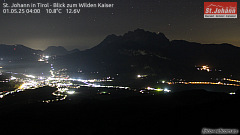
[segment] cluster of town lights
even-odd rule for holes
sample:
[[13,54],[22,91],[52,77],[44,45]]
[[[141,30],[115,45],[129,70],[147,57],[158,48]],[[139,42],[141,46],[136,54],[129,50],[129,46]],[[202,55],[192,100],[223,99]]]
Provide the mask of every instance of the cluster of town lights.
[[71,91],[67,88],[57,88],[59,89],[52,93],[53,96],[56,96],[56,99],[49,100],[45,100],[41,101],[44,103],[48,103],[53,102],[62,101],[66,99],[68,95],[66,94],[73,94],[76,92],[74,91],[71,90]]
[[154,88],[148,87],[145,89],[149,90],[162,91],[166,92],[170,92],[172,91],[166,88],[164,89],[158,88]]

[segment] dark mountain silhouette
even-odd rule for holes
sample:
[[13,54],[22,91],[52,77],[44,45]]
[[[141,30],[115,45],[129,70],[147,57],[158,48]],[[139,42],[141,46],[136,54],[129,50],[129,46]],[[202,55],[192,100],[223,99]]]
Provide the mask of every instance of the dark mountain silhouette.
[[60,56],[73,53],[80,52],[78,51],[80,50],[76,49],[69,51],[64,48],[65,47],[59,46],[50,46],[45,50],[42,52],[46,55],[53,55]]
[[[66,57],[62,57],[67,63],[71,65],[72,69],[74,67],[81,68],[89,70],[115,73],[116,72],[120,73],[121,72],[130,72],[135,69],[139,70],[145,70],[149,72],[156,69],[158,64],[155,63],[161,61],[161,65],[170,62],[166,57],[161,56],[157,51],[166,48],[170,45],[169,41],[162,33],[158,34],[150,32],[147,32],[141,29],[134,30],[136,31],[126,33],[122,36],[111,35],[106,37],[100,44],[96,46],[91,49],[70,55]],[[156,68],[153,68],[149,65],[155,66]]]
[[35,59],[34,60],[38,58],[41,53],[41,51],[39,50],[35,50],[27,47],[23,45],[10,45],[0,44],[0,57],[4,59],[5,60],[31,60]]
[[[145,74],[157,78],[157,77],[166,78],[187,78],[205,76],[205,73],[200,73],[196,71],[196,65],[208,65],[214,69],[221,69],[222,73],[216,73],[221,77],[230,75],[234,75],[235,78],[240,77],[239,69],[240,65],[238,61],[240,57],[240,48],[229,44],[203,44],[181,40],[175,40],[171,41],[162,33],[157,33],[146,31],[142,29],[139,29],[125,33],[127,34],[119,36],[113,34],[108,36],[98,45],[90,49],[84,51],[80,51],[77,49],[71,51],[67,51],[64,47],[58,46],[49,46],[45,51],[36,50],[20,45],[0,45],[0,58],[7,60],[30,60],[37,61],[42,54],[60,56],[55,60],[56,67],[62,68],[62,67],[66,68],[73,73],[80,70],[84,73],[98,72],[99,74],[106,75],[113,75],[120,74],[127,75],[123,78],[135,77],[138,74]],[[208,78],[216,74],[215,72],[211,74],[208,74]]]
[[51,55],[63,55],[80,52],[78,49],[70,50],[72,51],[67,51],[64,47],[58,46],[59,47],[53,46],[48,47],[45,51],[44,49],[44,51],[32,49],[23,45],[18,44],[14,45],[12,45],[0,44],[0,58],[2,58],[4,60],[37,60],[40,56],[40,55],[44,54]]
[[173,40],[175,41],[171,41],[171,46],[165,50],[165,56],[184,64],[191,66],[196,65],[209,65],[214,68],[218,68],[229,73],[234,74],[238,74],[238,68],[240,64],[236,59],[240,59],[240,48],[229,44],[202,44],[193,42],[189,42],[180,40]]
[[[9,45],[1,44],[0,47],[0,67],[3,67],[4,72],[5,71],[9,71],[25,73],[29,73],[39,75],[39,74],[43,75],[42,74],[48,75],[49,73],[49,65],[44,62],[39,62],[38,60],[43,57],[41,56],[45,53],[43,51],[39,50],[35,50],[27,47],[23,45]],[[79,52],[80,51],[76,49],[72,51],[61,52],[61,50],[65,50],[64,49],[52,47],[52,49],[47,49],[49,50],[45,52],[55,52],[51,54],[57,55],[63,53],[64,53],[65,56],[66,54]]]
[[68,54],[77,53],[81,51],[78,49],[74,49],[69,51],[68,50]]
[[229,44],[203,44],[181,40],[177,40],[169,41],[163,33],[158,34],[140,29],[137,30],[131,31],[121,36],[111,35],[107,36],[100,44],[90,49],[73,54],[68,55],[65,57],[60,57],[58,62],[64,63],[69,69],[75,70],[80,69],[87,72],[100,72],[104,74],[112,74],[121,73],[134,75],[139,74],[147,74],[152,76],[171,77],[176,77],[193,76],[196,74],[192,74],[196,71],[195,65],[208,65],[214,68],[222,69],[222,74],[228,73],[237,75],[239,74],[238,70],[240,65],[237,59],[240,58],[240,48]]
[[110,35],[105,38],[100,44],[95,47],[94,47],[90,50],[101,50],[108,49],[106,50],[113,49],[117,49],[140,50],[144,50],[153,51],[156,49],[157,49],[168,46],[170,44],[168,39],[166,38],[164,34],[160,33],[158,34],[142,30],[143,29],[138,29],[132,32],[133,31],[131,31],[127,33],[122,36]]

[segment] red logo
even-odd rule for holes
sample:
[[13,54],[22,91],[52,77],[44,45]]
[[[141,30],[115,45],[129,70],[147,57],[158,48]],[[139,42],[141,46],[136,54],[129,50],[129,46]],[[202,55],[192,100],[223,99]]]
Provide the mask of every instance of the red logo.
[[204,18],[237,18],[237,2],[204,2]]

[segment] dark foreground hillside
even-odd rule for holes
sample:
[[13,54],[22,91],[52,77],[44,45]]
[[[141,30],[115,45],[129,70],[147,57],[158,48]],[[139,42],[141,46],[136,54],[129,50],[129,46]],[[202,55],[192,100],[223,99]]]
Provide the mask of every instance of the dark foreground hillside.
[[184,91],[165,95],[151,96],[139,96],[107,100],[96,100],[88,99],[84,100],[79,103],[73,103],[70,101],[64,101],[59,103],[45,104],[41,103],[23,104],[0,110],[1,122],[1,135],[14,133],[19,134],[65,134],[69,135],[74,134],[78,135],[105,134],[109,134],[113,135],[117,134],[122,135],[133,134],[159,135],[176,134],[190,134],[194,135],[201,134],[201,130],[203,127],[210,128],[239,128],[240,122],[239,116],[240,112],[239,108],[240,104],[240,97],[237,95],[228,95],[224,93],[212,93],[201,90],[194,91]]

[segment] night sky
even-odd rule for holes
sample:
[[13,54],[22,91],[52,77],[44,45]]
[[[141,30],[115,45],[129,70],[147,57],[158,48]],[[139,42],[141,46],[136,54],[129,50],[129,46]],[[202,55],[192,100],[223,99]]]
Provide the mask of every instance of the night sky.
[[[154,32],[162,32],[171,40],[180,39],[203,43],[229,43],[240,47],[240,20],[239,19],[204,19],[204,13],[203,9],[204,1],[202,0],[195,1],[191,0],[104,0],[65,0],[65,3],[70,3],[89,2],[94,3],[103,2],[115,4],[113,8],[107,9],[81,8],[81,14],[2,14],[2,3],[4,0],[1,0],[0,25],[0,44],[22,44],[29,47],[42,50],[47,48],[47,46],[63,46],[69,50],[76,48],[82,50],[93,47],[101,42],[107,35],[112,34],[121,35],[131,30],[139,28]],[[8,3],[47,2],[64,2],[64,0],[5,0]],[[238,16],[239,12],[239,2],[238,5]],[[237,0],[232,0],[232,2],[237,2]]]

